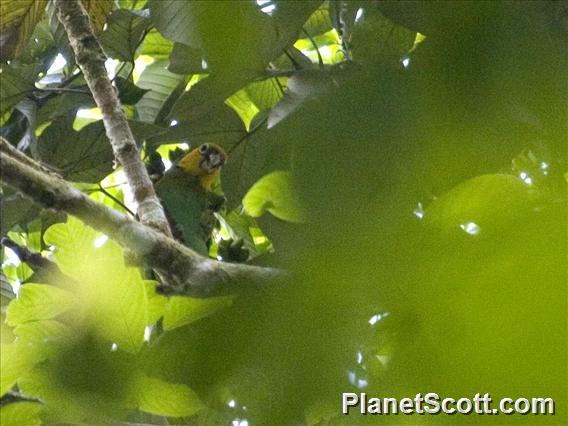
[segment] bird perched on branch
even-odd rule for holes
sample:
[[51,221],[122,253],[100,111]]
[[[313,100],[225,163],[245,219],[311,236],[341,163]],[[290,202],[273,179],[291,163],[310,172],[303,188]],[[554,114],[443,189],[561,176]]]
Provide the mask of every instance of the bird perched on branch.
[[156,193],[161,200],[169,219],[174,235],[188,246],[203,255],[207,255],[210,238],[215,222],[214,213],[223,206],[225,199],[221,190],[220,169],[226,163],[227,155],[220,145],[205,143],[190,151],[184,156],[167,171],[155,184]]

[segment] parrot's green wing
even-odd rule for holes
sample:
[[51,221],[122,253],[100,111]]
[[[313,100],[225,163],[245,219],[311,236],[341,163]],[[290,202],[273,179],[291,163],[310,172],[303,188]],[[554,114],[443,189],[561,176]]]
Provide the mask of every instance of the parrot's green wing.
[[208,206],[208,196],[201,187],[197,178],[183,173],[180,169],[173,167],[155,185],[156,193],[161,200],[172,225],[174,234],[180,234],[185,244],[201,254],[208,255],[207,241],[212,230],[214,221],[214,217]]

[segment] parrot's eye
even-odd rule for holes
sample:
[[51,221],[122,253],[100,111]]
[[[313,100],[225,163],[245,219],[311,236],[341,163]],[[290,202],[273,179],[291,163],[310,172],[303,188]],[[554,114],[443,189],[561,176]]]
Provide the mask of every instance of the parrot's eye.
[[205,154],[209,149],[209,144],[205,143],[199,146],[199,151],[201,154]]

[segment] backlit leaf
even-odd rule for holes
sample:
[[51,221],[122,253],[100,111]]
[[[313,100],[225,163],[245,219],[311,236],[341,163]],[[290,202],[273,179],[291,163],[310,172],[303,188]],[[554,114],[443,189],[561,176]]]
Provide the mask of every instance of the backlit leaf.
[[138,381],[136,388],[138,405],[140,410],[153,414],[171,417],[191,416],[204,407],[203,406],[197,395],[187,385],[171,383],[159,379],[146,376],[141,376]]
[[289,174],[285,172],[274,172],[265,176],[252,186],[243,199],[243,206],[246,212],[253,217],[258,217],[262,215],[267,211],[279,219],[286,221],[300,223],[305,219],[302,209],[297,197],[294,193],[291,184]]

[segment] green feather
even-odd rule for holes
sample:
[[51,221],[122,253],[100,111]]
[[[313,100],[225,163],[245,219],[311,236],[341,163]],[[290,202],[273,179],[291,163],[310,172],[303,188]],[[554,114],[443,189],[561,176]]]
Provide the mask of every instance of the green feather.
[[174,235],[179,230],[185,244],[199,253],[204,255],[208,255],[207,241],[211,233],[214,221],[213,215],[209,207],[208,195],[201,186],[198,178],[183,172],[182,170],[174,166],[155,185],[156,192],[161,201],[172,223]]

